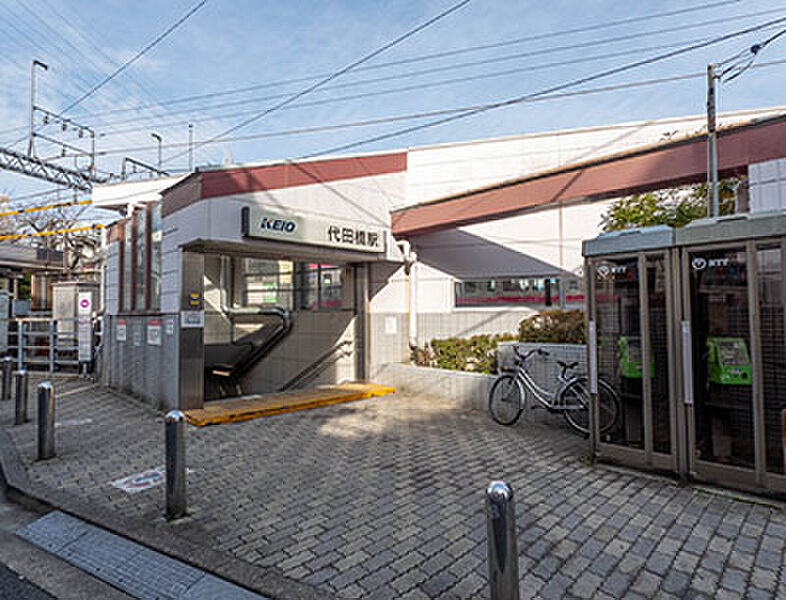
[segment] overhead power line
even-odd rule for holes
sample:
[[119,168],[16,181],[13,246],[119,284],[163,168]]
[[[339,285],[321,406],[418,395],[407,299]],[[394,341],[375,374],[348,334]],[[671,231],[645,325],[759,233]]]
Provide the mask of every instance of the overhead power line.
[[121,65],[114,71],[93,87],[68,105],[61,112],[66,113],[86,99],[133,64],[177,29],[206,4],[208,0],[201,0],[186,13],[128,60]]
[[[783,8],[718,18],[685,25],[612,37],[606,37],[581,43],[561,46],[551,46],[500,58],[494,58],[446,67],[440,69],[459,68],[465,66],[487,64],[494,62],[534,56],[572,49],[578,49],[633,39],[641,37],[711,26],[731,21],[783,12]],[[529,36],[499,43],[468,47],[442,52],[437,55],[442,58],[497,47],[509,46],[542,39],[552,40],[559,36],[603,29],[620,25],[673,16],[737,3],[741,0],[727,0],[684,9],[628,18],[601,24]],[[243,93],[267,88],[311,81],[329,76],[329,73],[323,73],[213,92],[159,101],[158,105],[171,105]],[[356,72],[366,71],[427,60],[435,55],[421,55],[398,61],[384,62],[357,67]],[[100,117],[143,109],[154,105],[138,105],[132,108],[121,108],[89,113],[83,116]],[[390,78],[409,76],[410,72]],[[192,107],[191,110],[198,110],[205,107]],[[434,72],[429,69],[418,74]],[[264,99],[274,99],[268,96]],[[371,78],[370,82],[377,81]]]
[[[317,133],[329,131],[356,128],[410,120],[415,120],[438,116],[465,112],[488,106],[495,103],[486,103],[428,111],[316,126],[278,130],[240,136],[232,136],[220,138],[205,143],[217,143],[240,142],[276,137]],[[706,77],[706,71],[635,81],[577,91],[557,93],[534,98],[529,102],[542,102],[596,94],[620,91]],[[138,146],[114,148],[98,152],[96,156],[103,156],[156,150],[158,145]],[[757,64],[751,68],[763,68],[786,64],[786,58]],[[182,148],[188,146],[188,142],[173,142],[162,145],[166,149]]]
[[[263,111],[222,132],[214,137],[222,137],[247,126],[252,123],[286,106],[323,86],[333,80],[347,73],[381,54],[445,18],[468,4],[472,0],[462,0],[444,11],[380,47],[368,54],[333,73],[301,91],[290,96],[286,99]],[[169,162],[187,153],[183,152],[170,157],[164,162]],[[192,149],[199,148],[203,144],[193,145]]]
[[[499,71],[494,71],[454,78],[442,79],[404,86],[391,87],[362,93],[338,96],[298,103],[284,108],[281,110],[292,110],[356,100],[378,97],[393,94],[408,92],[464,83],[472,81],[484,80],[524,73],[608,59],[677,47],[700,40],[687,40],[678,43],[650,46],[643,48],[582,57],[568,60],[541,63]],[[161,129],[169,127],[181,126],[196,119],[179,119],[177,120],[117,129],[113,133],[102,135],[106,138],[117,135],[149,130],[151,126]],[[219,121],[241,117],[250,114],[256,114],[256,109],[212,115],[208,117],[213,121]],[[116,124],[131,123],[138,119],[117,121]],[[284,95],[276,95],[265,98],[270,99],[279,98]],[[332,86],[324,90],[336,88],[340,86]],[[256,102],[257,99],[242,102]],[[240,103],[226,103],[227,106]],[[712,38],[701,38],[707,40]]]
[[[66,113],[97,92],[104,86],[132,65],[153,48],[161,42],[190,18],[194,14],[207,3],[208,0],[201,0],[196,4],[190,10],[176,21],[128,60],[123,63],[119,67],[66,106],[61,112],[62,115]],[[26,138],[21,138],[10,145],[14,145]]]
[[5,217],[27,214],[72,206],[77,206],[88,205],[93,202],[87,198],[82,200],[76,200],[29,207],[0,212],[0,218]]
[[377,142],[395,138],[411,133],[464,119],[472,116],[501,108],[517,105],[535,98],[551,94],[624,72],[659,62],[703,48],[743,36],[786,21],[786,17],[781,17],[755,26],[718,36],[708,41],[690,45],[682,48],[602,71],[597,73],[545,88],[538,91],[493,103],[455,115],[451,115],[426,123],[353,142],[332,147],[322,151],[301,157],[308,158],[344,151]]
[[71,233],[83,231],[93,231],[102,229],[106,227],[106,225],[99,223],[90,225],[73,227],[61,228],[36,232],[25,233],[5,235],[0,235],[0,240],[7,241],[28,238],[42,237],[52,235]]

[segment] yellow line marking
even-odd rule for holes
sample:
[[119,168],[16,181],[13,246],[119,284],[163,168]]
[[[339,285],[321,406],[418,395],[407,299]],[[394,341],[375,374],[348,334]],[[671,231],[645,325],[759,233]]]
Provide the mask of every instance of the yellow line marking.
[[291,412],[316,408],[341,403],[377,397],[395,392],[395,388],[376,384],[342,384],[311,389],[239,398],[234,400],[207,402],[204,408],[185,411],[187,421],[191,424],[197,426],[236,422]]

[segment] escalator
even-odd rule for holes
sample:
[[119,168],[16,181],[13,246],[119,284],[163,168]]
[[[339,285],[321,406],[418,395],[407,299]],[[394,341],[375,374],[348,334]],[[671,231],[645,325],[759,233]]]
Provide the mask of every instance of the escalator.
[[292,321],[290,311],[280,307],[232,309],[222,307],[224,315],[229,321],[230,339],[224,343],[211,343],[205,345],[205,400],[212,400],[243,395],[241,380],[253,367],[276,347],[292,330]]

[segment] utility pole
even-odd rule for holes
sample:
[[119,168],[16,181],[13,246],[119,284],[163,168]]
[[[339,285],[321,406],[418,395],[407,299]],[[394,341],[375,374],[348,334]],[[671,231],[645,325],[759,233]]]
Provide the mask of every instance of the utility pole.
[[33,158],[34,152],[34,125],[35,103],[35,70],[37,65],[45,70],[48,70],[48,66],[44,63],[35,59],[33,59],[31,67],[30,101],[29,114],[29,125],[28,156]]
[[193,171],[193,139],[194,125],[191,123],[189,123],[188,128],[188,167],[189,171]]
[[707,214],[711,217],[717,217],[719,214],[718,181],[717,137],[716,126],[716,85],[715,64],[709,64],[707,68],[707,83],[708,87],[707,98],[708,162],[707,205]]
[[151,133],[151,137],[157,141],[158,149],[157,169],[160,173],[162,165],[162,137],[156,132]]

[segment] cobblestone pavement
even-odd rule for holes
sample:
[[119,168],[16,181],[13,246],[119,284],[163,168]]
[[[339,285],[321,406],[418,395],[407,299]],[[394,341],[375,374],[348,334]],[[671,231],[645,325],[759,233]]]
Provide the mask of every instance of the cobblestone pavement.
[[[680,486],[658,478],[590,466],[584,457],[587,443],[560,426],[525,424],[503,429],[481,414],[459,411],[436,399],[398,395],[245,422],[187,431],[188,491],[193,519],[176,527],[178,534],[259,565],[277,566],[287,575],[347,598],[483,598],[487,596],[486,534],[482,492],[491,479],[504,478],[516,489],[522,598],[786,598],[786,515],[782,511]],[[163,489],[127,494],[111,486],[110,481],[163,464],[163,421],[161,415],[139,403],[78,380],[58,382],[58,459],[35,463],[35,423],[12,428],[12,403],[0,403],[0,422],[8,427],[32,480],[65,490],[122,514],[161,523]]]

